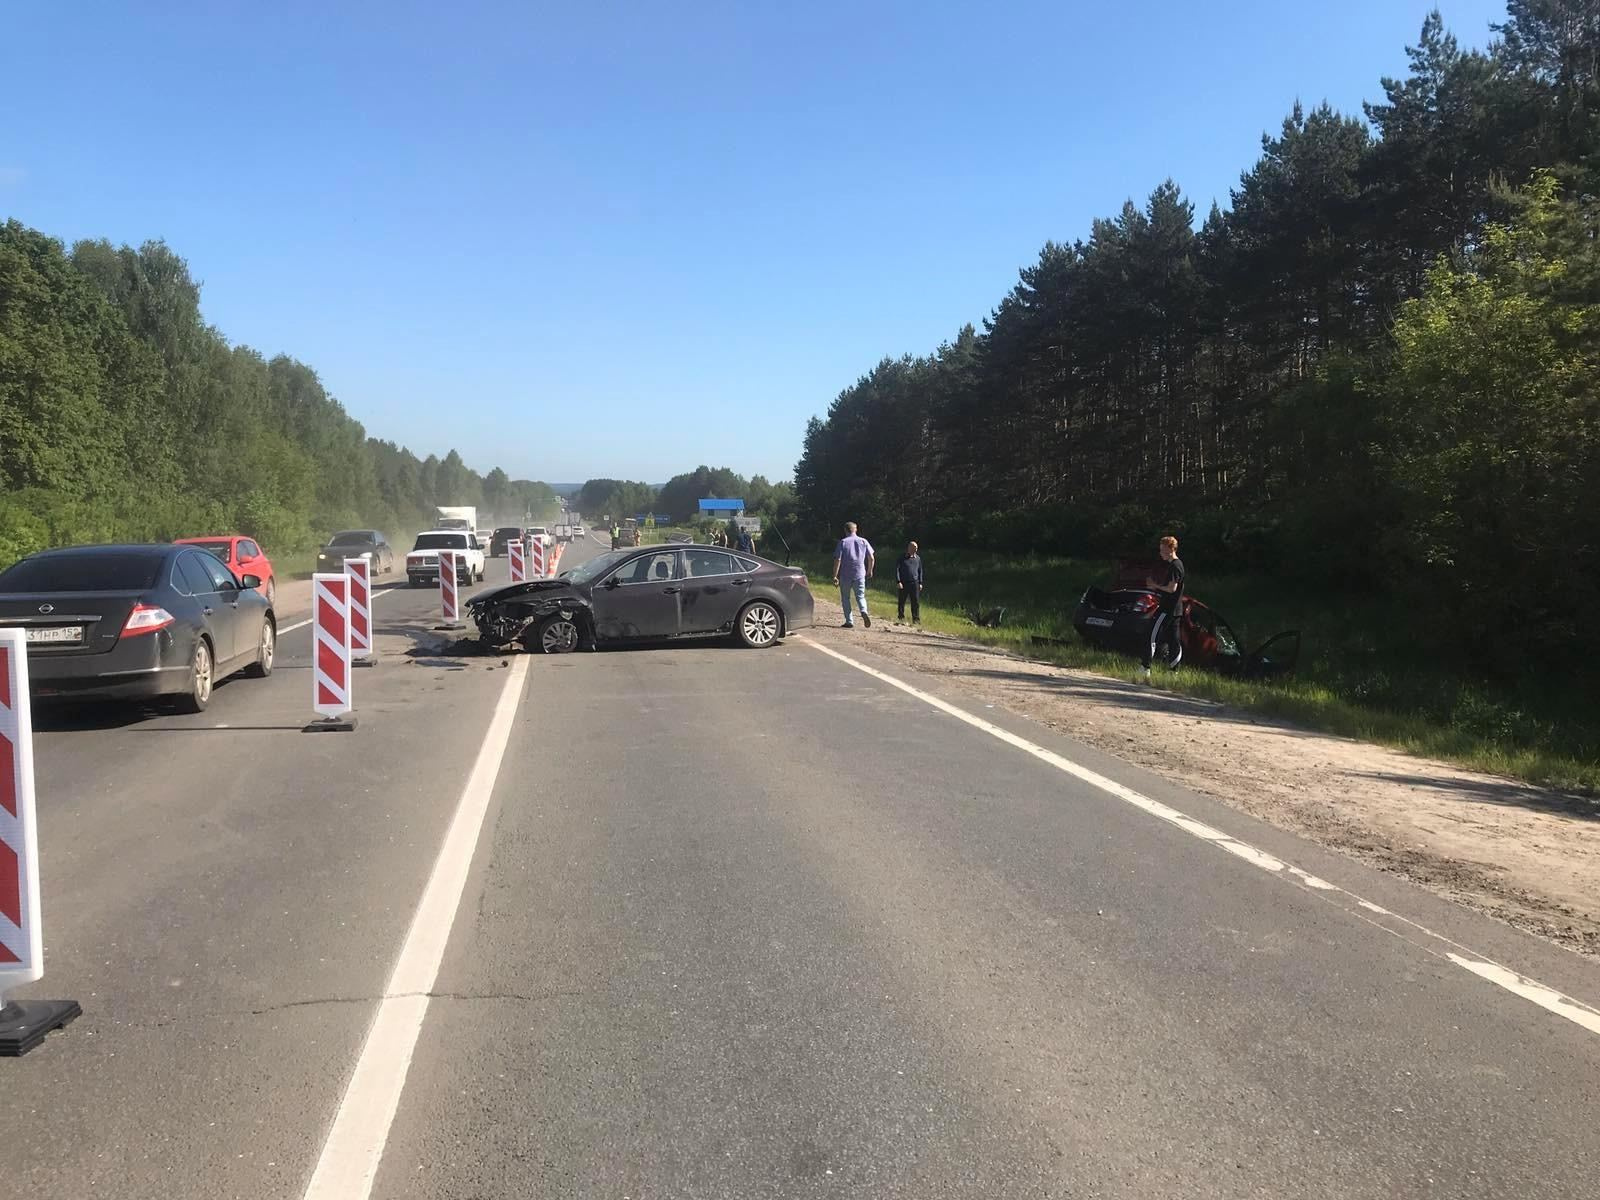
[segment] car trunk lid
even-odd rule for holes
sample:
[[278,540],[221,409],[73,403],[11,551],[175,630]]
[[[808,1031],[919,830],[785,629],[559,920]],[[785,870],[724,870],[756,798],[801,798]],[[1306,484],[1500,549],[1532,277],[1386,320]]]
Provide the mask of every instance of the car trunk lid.
[[115,647],[129,615],[142,596],[142,592],[70,592],[64,593],[0,594],[0,627],[24,629],[30,653],[57,655],[106,653]]

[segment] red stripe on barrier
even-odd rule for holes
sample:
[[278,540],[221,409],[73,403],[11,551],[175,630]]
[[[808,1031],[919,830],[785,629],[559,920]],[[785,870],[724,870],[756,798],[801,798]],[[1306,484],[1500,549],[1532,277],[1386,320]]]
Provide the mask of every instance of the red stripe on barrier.
[[0,807],[13,817],[18,815],[16,788],[16,763],[14,746],[4,736],[0,736]]
[[13,707],[11,691],[11,668],[9,647],[0,647],[0,704],[9,709]]
[[[22,922],[21,884],[20,861],[17,852],[4,842],[0,842],[0,912],[14,925],[20,927]],[[0,943],[0,952],[4,952],[4,946]],[[14,958],[10,961],[21,961]]]

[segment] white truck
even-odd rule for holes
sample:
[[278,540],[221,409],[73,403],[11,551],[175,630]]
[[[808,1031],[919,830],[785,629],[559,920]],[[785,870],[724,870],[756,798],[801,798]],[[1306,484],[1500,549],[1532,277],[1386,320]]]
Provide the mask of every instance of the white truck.
[[456,553],[458,583],[468,584],[485,579],[485,551],[472,530],[448,528],[429,531],[418,534],[413,547],[406,557],[406,572],[411,586],[437,585],[439,576],[439,550],[450,550]]
[[474,506],[440,506],[436,508],[435,528],[440,530],[449,529],[460,529],[475,533],[478,527],[476,510]]

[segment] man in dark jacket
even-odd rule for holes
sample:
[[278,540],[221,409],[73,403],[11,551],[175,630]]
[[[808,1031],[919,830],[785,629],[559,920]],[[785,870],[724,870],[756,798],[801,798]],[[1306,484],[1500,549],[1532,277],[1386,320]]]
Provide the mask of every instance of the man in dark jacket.
[[920,595],[924,580],[923,566],[917,542],[911,541],[898,561],[896,570],[897,580],[898,620],[904,621],[908,598],[911,608],[913,625],[920,625]]
[[1161,563],[1157,574],[1146,581],[1149,587],[1159,593],[1159,611],[1152,625],[1149,644],[1142,655],[1141,680],[1149,681],[1150,669],[1158,650],[1164,650],[1163,660],[1174,665],[1181,656],[1180,624],[1186,572],[1183,562],[1178,556],[1178,540],[1171,535],[1160,538],[1159,549]]

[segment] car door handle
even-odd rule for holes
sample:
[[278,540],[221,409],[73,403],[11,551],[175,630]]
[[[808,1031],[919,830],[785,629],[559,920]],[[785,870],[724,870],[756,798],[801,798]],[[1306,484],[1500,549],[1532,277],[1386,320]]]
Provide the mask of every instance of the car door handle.
[[669,587],[663,589],[663,594],[678,594],[682,589],[678,587]]
[[751,579],[735,579],[730,582],[730,586],[747,586],[751,583]]

